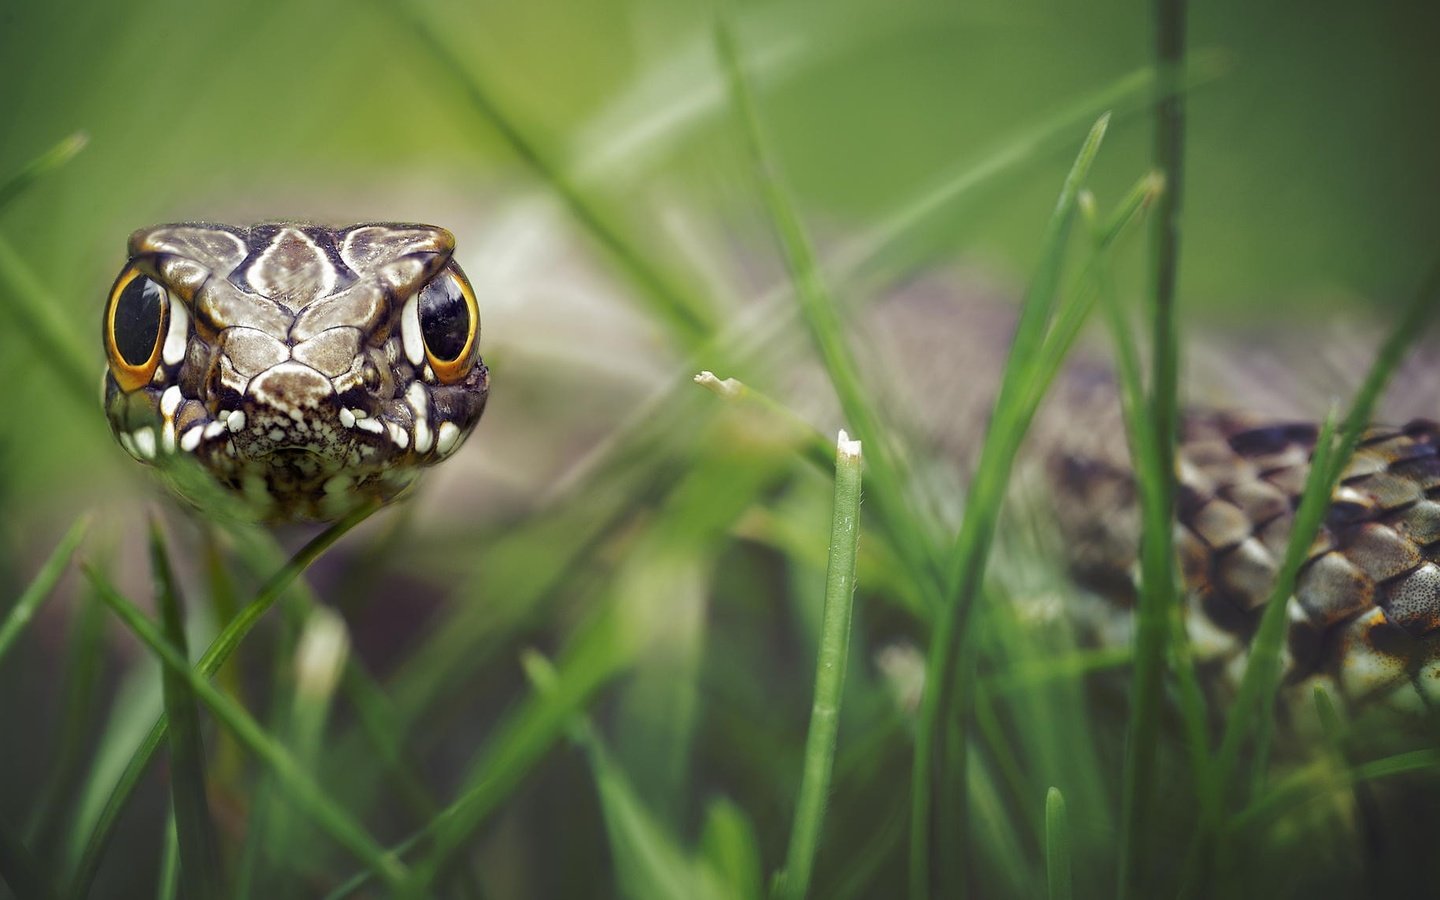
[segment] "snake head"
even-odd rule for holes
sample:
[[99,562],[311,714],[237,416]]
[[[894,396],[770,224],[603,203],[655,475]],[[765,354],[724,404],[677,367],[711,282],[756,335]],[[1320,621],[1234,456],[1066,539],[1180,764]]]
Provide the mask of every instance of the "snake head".
[[129,240],[129,258],[110,291],[101,329],[108,363],[103,400],[113,432],[124,449],[142,463],[159,464],[181,456],[193,457],[222,487],[242,497],[258,518],[268,521],[332,520],[367,502],[392,500],[410,486],[422,469],[454,454],[480,418],[488,396],[489,374],[479,354],[480,320],[475,292],[453,257],[454,237],[441,227],[407,224],[360,224],[336,229],[286,222],[243,227],[192,223],[168,224],[136,231]]

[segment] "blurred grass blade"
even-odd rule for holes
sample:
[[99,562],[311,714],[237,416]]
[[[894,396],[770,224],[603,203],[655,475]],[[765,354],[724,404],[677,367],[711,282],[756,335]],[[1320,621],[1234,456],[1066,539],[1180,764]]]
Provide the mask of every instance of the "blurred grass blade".
[[1007,359],[993,415],[967,495],[964,519],[949,560],[945,599],[932,634],[916,739],[912,781],[911,849],[909,862],[910,896],[918,900],[932,896],[933,839],[937,766],[945,759],[942,722],[952,715],[951,700],[959,670],[959,646],[968,613],[982,582],[985,566],[1013,461],[1033,413],[1031,371],[1037,368],[1036,352],[1042,345],[1055,302],[1077,198],[1110,121],[1106,114],[1093,125],[1068,175],[1047,228],[1039,263],[1026,295],[1012,349]]
[[327,796],[321,787],[304,773],[296,759],[280,744],[267,734],[243,708],[212,685],[208,679],[214,674],[191,668],[188,661],[173,648],[139,609],[116,591],[96,569],[86,566],[84,570],[102,600],[169,671],[184,678],[195,695],[223,725],[232,731],[254,756],[265,764],[287,791],[291,800],[305,812],[312,822],[361,862],[371,868],[394,890],[403,883],[407,873],[403,864],[379,845],[354,818]]
[[760,900],[763,894],[762,873],[759,848],[753,826],[742,810],[730,801],[721,798],[710,802],[700,840],[701,855],[721,878],[728,889],[727,895],[738,900]]
[[[938,572],[936,528],[925,528],[916,505],[907,503],[905,485],[896,455],[892,451],[847,338],[845,326],[823,277],[810,240],[782,178],[777,161],[763,131],[751,89],[726,15],[716,17],[715,34],[717,52],[728,77],[733,106],[742,126],[762,196],[780,244],[802,318],[836,394],[845,418],[861,442],[870,448],[869,463],[873,502],[881,509],[890,531],[894,534],[896,549],[917,573]],[[921,583],[939,600],[934,578],[921,578]]]
[[33,806],[28,836],[30,845],[42,859],[49,860],[55,857],[61,834],[72,824],[76,794],[92,750],[99,709],[103,701],[102,682],[107,654],[104,637],[105,614],[91,592],[82,590],[78,607],[67,624],[69,629],[63,659],[57,669],[63,673],[63,696],[59,718],[59,734],[51,751],[44,777],[44,790]]
[[[171,800],[178,846],[181,879],[186,897],[201,900],[220,897],[223,881],[220,870],[219,845],[209,807],[206,785],[205,754],[195,696],[183,676],[167,670],[162,675],[164,705],[169,722],[170,776]],[[188,649],[178,594],[160,526],[153,518],[150,524],[150,553],[158,606],[166,638],[176,653],[188,660]]]
[[70,135],[25,165],[16,173],[0,183],[0,212],[35,183],[66,164],[78,154],[88,144],[88,136],[83,130]]
[[841,430],[836,448],[835,485],[823,615],[815,681],[813,708],[805,748],[805,760],[785,864],[777,882],[775,895],[796,900],[808,896],[815,856],[820,841],[833,764],[848,659],[858,543],[862,461],[861,442],[852,440]]
[[6,239],[0,235],[0,302],[4,302],[13,316],[12,329],[24,334],[37,366],[48,366],[53,369],[69,398],[88,411],[97,405],[101,356],[86,353],[82,348],[73,325],[60,315],[61,306]]
[[1152,331],[1150,396],[1147,406],[1153,469],[1148,475],[1149,491],[1142,532],[1140,597],[1135,618],[1135,655],[1123,776],[1118,896],[1123,900],[1137,890],[1136,870],[1148,856],[1147,828],[1153,787],[1163,671],[1177,589],[1173,529],[1175,506],[1175,457],[1179,430],[1178,366],[1179,344],[1175,307],[1184,158],[1184,117],[1183,94],[1170,88],[1181,78],[1185,61],[1186,0],[1154,0],[1156,23],[1156,62],[1160,88],[1155,95],[1155,166],[1167,182],[1153,219],[1151,311]]
[[178,891],[180,856],[173,806],[166,819],[163,835],[163,842],[159,876],[156,894],[157,900],[175,900]]
[[[692,860],[671,830],[664,826],[646,806],[620,766],[615,762],[593,725],[583,713],[577,712],[568,728],[572,739],[586,754],[589,759],[614,857],[618,884],[622,896],[652,900],[668,900],[675,897],[719,900],[732,895],[723,891],[715,872],[708,868],[706,859]],[[557,690],[561,678],[552,664],[538,652],[531,651],[523,654],[522,663],[537,693],[545,694]]]
[[40,863],[8,821],[0,817],[0,880],[6,884],[17,900],[49,900],[56,896],[50,879],[45,872]]
[[[345,534],[373,513],[377,507],[372,504],[364,507],[332,525],[308,543],[269,579],[253,599],[217,635],[195,666],[195,671],[201,678],[212,678],[258,621],[299,575]],[[168,719],[162,714],[132,755],[90,831],[67,896],[78,899],[87,896],[106,846],[123,811],[167,733]]]
[[1227,824],[1227,834],[1238,837],[1249,831],[1293,817],[1298,809],[1338,791],[1350,791],[1358,784],[1419,772],[1440,773],[1440,749],[1426,748],[1390,756],[1349,767],[1338,773],[1328,760],[1302,769],[1276,785],[1230,819]]
[[1066,806],[1063,795],[1058,788],[1052,787],[1047,790],[1045,809],[1046,863],[1049,900],[1072,900],[1071,844]]
[[[285,740],[304,773],[318,781],[324,776],[323,739],[328,715],[349,658],[349,638],[344,621],[337,612],[319,605],[313,607],[295,644],[293,669],[294,695],[289,705]],[[309,828],[296,817],[297,808],[275,790],[265,833],[259,836],[267,847],[272,848],[274,860],[295,864],[314,851]]]
[[574,641],[560,661],[555,688],[532,696],[493,732],[463,782],[457,799],[442,811],[425,830],[435,838],[426,859],[416,866],[410,891],[422,896],[434,885],[456,851],[521,781],[537,760],[566,729],[597,688],[613,676],[628,656],[631,639],[622,632],[623,626],[613,606],[603,611]]
[[701,298],[676,284],[674,278],[653,264],[645,254],[622,235],[620,228],[576,186],[573,180],[497,101],[495,91],[460,58],[411,0],[403,0],[393,4],[379,4],[390,15],[396,16],[425,49],[446,77],[462,88],[474,110],[495,129],[519,159],[553,190],[579,223],[599,242],[650,301],[650,311],[669,326],[685,346],[694,346],[711,334],[715,326],[715,314]]
[[8,651],[32,619],[39,606],[51,593],[63,574],[90,525],[91,517],[87,513],[78,518],[62,537],[0,624],[0,662],[4,659]]

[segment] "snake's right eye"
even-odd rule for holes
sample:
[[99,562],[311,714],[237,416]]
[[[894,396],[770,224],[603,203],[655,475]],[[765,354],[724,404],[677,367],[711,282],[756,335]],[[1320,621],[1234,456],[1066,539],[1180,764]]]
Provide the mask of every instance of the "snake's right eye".
[[169,314],[170,299],[164,287],[132,266],[123,271],[111,291],[103,323],[104,341],[112,374],[122,391],[133,391],[149,383],[160,361],[165,328]]

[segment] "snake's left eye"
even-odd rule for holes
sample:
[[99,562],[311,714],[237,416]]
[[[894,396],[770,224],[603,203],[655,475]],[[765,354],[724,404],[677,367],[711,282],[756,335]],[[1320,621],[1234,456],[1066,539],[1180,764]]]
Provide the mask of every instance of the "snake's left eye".
[[418,364],[419,352],[422,346],[424,358],[440,382],[448,384],[460,381],[471,371],[478,356],[480,324],[478,306],[473,290],[463,275],[453,268],[447,268],[425,285],[419,293],[413,310],[407,310],[407,318],[401,325],[406,331],[407,351]]
[[165,288],[133,267],[129,267],[118,278],[110,294],[103,325],[105,345],[112,373],[122,391],[133,391],[149,383],[159,363],[169,312],[169,296]]

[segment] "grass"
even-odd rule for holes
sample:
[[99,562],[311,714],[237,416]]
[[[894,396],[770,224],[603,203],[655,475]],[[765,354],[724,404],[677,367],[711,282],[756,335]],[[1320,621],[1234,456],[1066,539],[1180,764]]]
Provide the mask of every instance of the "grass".
[[[1182,5],[1162,2],[1157,63],[1059,105],[897,201],[850,240],[831,244],[806,204],[804,163],[786,155],[773,70],[761,65],[740,12],[720,8],[701,110],[652,110],[635,129],[669,145],[724,141],[750,214],[747,249],[785,276],[767,295],[742,303],[699,274],[705,267],[643,228],[600,171],[519,114],[502,65],[469,53],[431,5],[406,1],[383,15],[426,79],[460,98],[455,115],[468,139],[495,139],[528,179],[551,195],[612,271],[671,368],[652,398],[592,441],[546,497],[431,519],[447,498],[425,494],[409,515],[366,508],[299,546],[246,525],[192,470],[168,473],[212,513],[172,519],[149,533],[153,604],[136,602],[126,536],[140,516],[101,508],[82,515],[27,568],[0,614],[0,663],[16,681],[55,677],[54,714],[8,731],[6,766],[37,786],[0,792],[0,876],[15,897],[232,896],[1019,897],[1173,896],[1367,886],[1375,861],[1313,848],[1393,835],[1408,797],[1434,798],[1440,770],[1432,724],[1389,720],[1315,695],[1318,752],[1271,711],[1296,702],[1279,683],[1286,601],[1334,484],[1396,366],[1437,302],[1433,275],[1402,314],[1341,423],[1324,428],[1284,565],[1235,697],[1222,698],[1179,624],[1171,530],[1179,386],[1183,95],[1216,74],[1213,55],[1184,56]],[[870,305],[910,275],[935,230],[977,217],[1062,150],[1074,160],[1032,228],[1029,281],[988,420],[961,424],[978,455],[964,477],[921,433],[875,367]],[[1062,612],[1083,603],[1039,508],[1026,504],[1027,434],[1097,310],[1109,324],[1143,519],[1136,643],[1091,647]],[[0,292],[79,415],[94,417],[95,355],[80,348],[34,263],[0,237]],[[65,182],[82,142],[72,137],[0,181],[0,208]],[[1110,148],[1152,104],[1159,127],[1154,159],[1116,178]],[[809,365],[833,412],[814,413],[788,379]],[[1146,220],[1154,227],[1142,290],[1128,244]],[[1141,294],[1149,342],[1136,341],[1125,297]],[[501,350],[496,389],[525,396]],[[1097,197],[1110,182],[1130,185],[1102,215]],[[78,554],[86,578],[77,590],[64,577]]]

